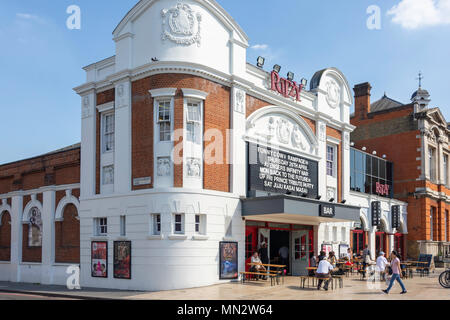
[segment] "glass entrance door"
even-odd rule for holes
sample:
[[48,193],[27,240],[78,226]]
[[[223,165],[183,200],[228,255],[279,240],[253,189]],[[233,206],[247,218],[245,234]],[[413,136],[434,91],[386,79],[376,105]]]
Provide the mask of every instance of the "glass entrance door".
[[292,267],[291,272],[293,276],[307,275],[307,271],[306,268],[309,267],[309,257],[310,243],[309,231],[305,230],[300,231],[292,231],[291,252],[291,263]]

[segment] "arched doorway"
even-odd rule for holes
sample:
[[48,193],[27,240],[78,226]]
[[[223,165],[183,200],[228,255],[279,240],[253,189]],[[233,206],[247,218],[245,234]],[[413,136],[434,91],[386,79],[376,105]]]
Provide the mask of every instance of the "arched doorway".
[[376,244],[375,249],[376,247],[376,256],[378,256],[379,252],[383,251],[384,252],[389,251],[388,248],[387,241],[386,226],[384,221],[381,221],[381,225],[377,227],[375,242]]
[[360,223],[356,225],[356,227],[352,232],[352,246],[353,254],[357,255],[358,254],[363,250],[367,242],[367,235],[365,230],[366,228],[365,224],[363,219],[361,217],[360,222]]
[[7,262],[9,262],[11,258],[11,219],[10,215],[8,211],[2,211],[4,212],[0,212],[0,261]]
[[80,223],[78,215],[78,211],[75,205],[69,202],[64,208],[61,219],[55,222],[55,263],[67,263],[80,264]]
[[405,237],[404,233],[403,228],[401,225],[400,227],[397,231],[397,232],[394,236],[394,250],[398,252],[402,258],[406,258],[405,245]]

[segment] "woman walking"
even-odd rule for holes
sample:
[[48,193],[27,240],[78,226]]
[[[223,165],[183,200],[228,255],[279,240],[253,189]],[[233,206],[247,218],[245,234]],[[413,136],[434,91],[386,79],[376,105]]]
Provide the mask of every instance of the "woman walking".
[[402,290],[401,294],[405,294],[408,292],[407,291],[401,279],[402,270],[401,269],[401,264],[398,253],[396,251],[392,251],[391,255],[391,259],[392,277],[389,286],[386,290],[382,290],[385,294],[389,294],[389,293],[393,286],[395,281],[397,281],[400,285],[402,289]]

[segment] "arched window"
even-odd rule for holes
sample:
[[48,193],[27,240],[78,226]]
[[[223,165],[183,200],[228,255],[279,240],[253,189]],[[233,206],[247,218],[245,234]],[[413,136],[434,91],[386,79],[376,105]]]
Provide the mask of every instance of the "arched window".
[[10,215],[7,210],[2,213],[0,213],[0,261],[10,261],[11,249],[11,224],[10,226],[11,220]]

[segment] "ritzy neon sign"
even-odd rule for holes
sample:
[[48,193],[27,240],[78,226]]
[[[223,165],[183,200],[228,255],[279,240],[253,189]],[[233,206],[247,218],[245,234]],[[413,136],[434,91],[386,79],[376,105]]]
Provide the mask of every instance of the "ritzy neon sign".
[[380,195],[384,195],[388,196],[389,194],[390,187],[389,185],[381,184],[378,182],[376,182],[376,193]]
[[294,81],[289,80],[281,77],[276,71],[272,71],[271,76],[271,90],[275,91],[287,98],[292,97],[297,101],[301,101],[301,93],[304,87],[304,84],[298,84]]

